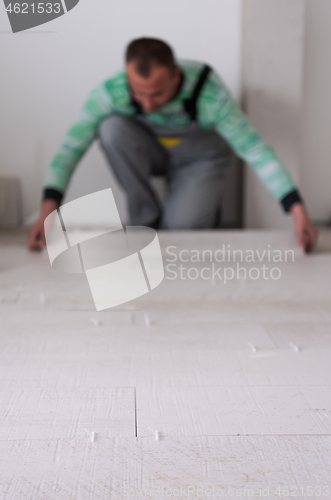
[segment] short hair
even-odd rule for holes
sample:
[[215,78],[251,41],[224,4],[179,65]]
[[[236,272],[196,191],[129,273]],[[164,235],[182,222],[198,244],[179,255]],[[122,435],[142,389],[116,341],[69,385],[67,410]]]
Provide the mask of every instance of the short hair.
[[126,50],[126,63],[134,62],[135,71],[141,76],[145,78],[149,77],[153,66],[164,66],[168,68],[171,73],[173,73],[175,68],[175,61],[173,52],[170,46],[162,40],[151,38],[141,38],[131,41]]

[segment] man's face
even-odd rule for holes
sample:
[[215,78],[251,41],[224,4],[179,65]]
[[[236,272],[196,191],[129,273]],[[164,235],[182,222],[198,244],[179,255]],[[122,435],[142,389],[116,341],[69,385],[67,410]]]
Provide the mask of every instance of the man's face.
[[180,81],[180,72],[179,68],[175,68],[173,75],[166,66],[153,66],[150,75],[146,78],[143,77],[136,73],[133,62],[131,62],[126,65],[127,75],[133,96],[136,101],[140,103],[144,110],[150,113],[154,113],[165,104],[174,97],[178,88]]

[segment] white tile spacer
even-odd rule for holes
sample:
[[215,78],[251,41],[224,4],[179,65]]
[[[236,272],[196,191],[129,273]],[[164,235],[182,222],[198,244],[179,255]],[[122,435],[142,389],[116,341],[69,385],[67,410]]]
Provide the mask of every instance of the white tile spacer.
[[300,348],[296,345],[290,342],[288,345],[294,350],[294,351],[299,352]]
[[97,435],[94,431],[90,433],[86,428],[84,430],[86,434],[90,437],[91,442],[95,442],[96,441],[96,437]]
[[148,425],[148,429],[151,434],[154,435],[156,441],[159,441],[160,435],[159,431],[157,430],[153,431],[153,429],[149,426]]
[[146,313],[143,314],[145,324],[146,326],[150,326],[151,322],[148,314]]
[[90,318],[90,319],[93,324],[97,327],[101,325],[102,323],[97,319],[93,317]]
[[247,343],[247,344],[250,348],[252,352],[257,352],[257,348],[250,342]]

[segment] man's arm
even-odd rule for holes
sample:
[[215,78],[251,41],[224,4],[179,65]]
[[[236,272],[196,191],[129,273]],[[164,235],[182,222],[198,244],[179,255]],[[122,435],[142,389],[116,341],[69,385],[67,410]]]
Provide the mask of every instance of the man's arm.
[[90,93],[77,118],[67,133],[52,161],[45,180],[45,197],[52,197],[57,195],[51,191],[57,191],[63,195],[68,185],[75,168],[95,138],[96,132],[98,126],[105,116],[109,115],[114,110],[110,94],[106,89],[104,82]]
[[205,94],[206,103],[212,103],[205,107],[205,112],[201,104],[201,114],[207,122],[213,119],[217,130],[227,141],[239,157],[250,165],[267,188],[281,204],[284,212],[293,214],[294,220],[300,246],[311,249],[317,242],[317,232],[312,223],[305,208],[302,197],[291,176],[287,170],[281,163],[270,146],[265,143],[232,97],[230,93],[217,74],[213,72],[206,87]]
[[89,95],[79,115],[74,123],[67,133],[57,152],[52,161],[46,177],[43,195],[43,201],[41,209],[40,217],[30,230],[28,241],[28,247],[31,249],[38,249],[45,245],[44,226],[44,220],[54,209],[58,208],[60,204],[71,177],[78,163],[93,141],[95,137],[97,127],[104,117],[110,114],[113,110],[112,100],[103,83],[93,90]]

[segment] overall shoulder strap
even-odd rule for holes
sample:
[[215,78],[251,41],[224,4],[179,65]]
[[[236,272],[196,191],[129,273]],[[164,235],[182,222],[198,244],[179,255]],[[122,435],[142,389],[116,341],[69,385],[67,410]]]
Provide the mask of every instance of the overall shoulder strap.
[[131,95],[131,105],[134,107],[135,111],[135,116],[143,114],[143,109],[141,105],[136,101],[135,101],[133,97]]
[[192,121],[195,121],[197,112],[196,105],[198,97],[205,82],[211,70],[211,66],[205,65],[202,70],[194,88],[192,96],[184,101],[184,105],[185,111],[189,114]]

